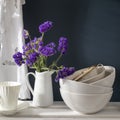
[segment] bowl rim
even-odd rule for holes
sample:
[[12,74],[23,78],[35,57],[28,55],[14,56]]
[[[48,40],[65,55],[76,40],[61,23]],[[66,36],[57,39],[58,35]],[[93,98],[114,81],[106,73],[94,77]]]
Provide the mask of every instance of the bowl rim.
[[81,94],[71,92],[64,90],[63,91],[60,87],[59,90],[60,88],[60,92],[64,92],[70,94],[80,96],[78,95],[87,96],[85,95],[90,96],[102,95],[106,95],[113,94],[113,90],[109,92],[105,93],[98,93],[90,94],[92,93],[88,94],[84,94],[80,93]]
[[[60,78],[59,82],[63,80],[68,81],[75,83],[75,82],[81,85],[83,85],[87,87],[87,86],[97,88],[101,89],[100,88],[108,89],[112,89],[113,88],[102,86],[96,85],[84,83],[82,82],[73,81],[68,79]],[[64,86],[64,82],[62,85],[63,86]],[[60,86],[61,87],[61,83]]]

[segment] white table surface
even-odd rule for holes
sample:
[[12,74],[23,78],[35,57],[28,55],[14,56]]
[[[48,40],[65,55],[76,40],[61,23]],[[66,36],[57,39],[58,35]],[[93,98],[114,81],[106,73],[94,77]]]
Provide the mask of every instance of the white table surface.
[[68,120],[74,120],[72,119],[77,120],[120,120],[120,102],[111,102],[101,111],[95,114],[93,114],[87,115],[75,112],[74,112],[67,107],[63,102],[53,102],[55,103],[51,106],[47,108],[43,108],[37,107],[36,108],[32,107],[31,106],[23,110],[18,112],[17,114],[10,116],[6,116],[0,115],[0,120],[62,120],[60,119],[65,120],[63,119]]

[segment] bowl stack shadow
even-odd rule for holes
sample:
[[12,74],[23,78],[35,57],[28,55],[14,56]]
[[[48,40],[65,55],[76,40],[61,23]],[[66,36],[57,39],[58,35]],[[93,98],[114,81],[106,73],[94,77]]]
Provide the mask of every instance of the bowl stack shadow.
[[101,111],[109,102],[112,96],[113,92],[113,86],[115,79],[115,68],[112,66],[105,66],[101,65],[103,66],[98,66],[92,69],[86,74],[86,72],[88,69],[89,68],[85,68],[77,71],[71,75],[63,79],[60,79],[59,83],[60,85],[60,92],[63,99],[63,100],[68,107],[72,110],[80,113],[89,114],[95,113]]

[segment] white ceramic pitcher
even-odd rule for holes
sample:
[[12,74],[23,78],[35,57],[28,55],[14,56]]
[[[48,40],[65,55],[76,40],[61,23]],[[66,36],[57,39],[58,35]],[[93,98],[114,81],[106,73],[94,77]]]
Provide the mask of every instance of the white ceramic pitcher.
[[37,107],[38,106],[42,107],[46,107],[52,104],[53,104],[53,92],[52,83],[51,76],[53,73],[53,71],[37,72],[36,70],[35,74],[31,72],[27,73],[27,78],[29,75],[33,75],[35,78],[34,91],[32,88],[29,81],[28,82],[28,78],[27,80],[26,78],[28,87],[29,88],[33,96],[33,100],[32,105]]

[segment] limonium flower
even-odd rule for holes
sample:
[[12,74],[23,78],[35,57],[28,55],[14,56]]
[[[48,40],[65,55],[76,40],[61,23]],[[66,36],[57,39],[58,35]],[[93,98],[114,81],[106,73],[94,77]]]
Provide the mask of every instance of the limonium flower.
[[53,23],[51,21],[47,21],[45,22],[39,26],[39,31],[40,33],[44,33],[51,29],[53,27]]
[[63,67],[63,68],[59,70],[55,80],[57,83],[59,79],[62,78],[66,77],[74,73],[75,72],[75,68],[73,67]]
[[61,37],[59,38],[59,42],[58,51],[59,51],[63,54],[65,54],[67,50],[68,46],[68,42],[67,38],[63,37]]
[[55,51],[54,47],[51,47],[47,45],[43,47],[40,49],[40,51],[41,55],[46,56],[46,57],[54,55],[56,53],[56,49]]
[[29,66],[31,66],[35,63],[33,62],[36,62],[37,58],[39,55],[38,53],[34,52],[32,54],[31,52],[28,56],[28,61],[25,63]]
[[[24,29],[23,36],[25,39],[29,39],[29,42],[24,45],[23,44],[22,50],[23,48],[23,52],[16,52],[13,56],[15,63],[19,66],[23,65],[21,64],[26,64],[28,67],[33,68],[38,72],[48,71],[53,70],[55,70],[57,74],[56,77],[56,82],[60,79],[58,78],[63,78],[73,73],[76,70],[72,67],[65,67],[62,65],[58,66],[58,62],[61,58],[67,51],[68,47],[68,39],[65,37],[60,37],[58,41],[58,46],[53,42],[48,43],[46,41],[44,44],[44,40],[43,40],[45,33],[53,27],[53,22],[49,21],[47,21],[40,25],[39,26],[39,32],[42,34],[38,37],[34,37],[32,40],[29,33],[26,29],[25,31]],[[48,62],[50,57],[54,56],[57,52],[58,57],[50,63]],[[45,44],[46,42],[47,44]]]
[[17,65],[20,66],[24,63],[22,56],[22,53],[18,52],[14,54],[13,57]]

